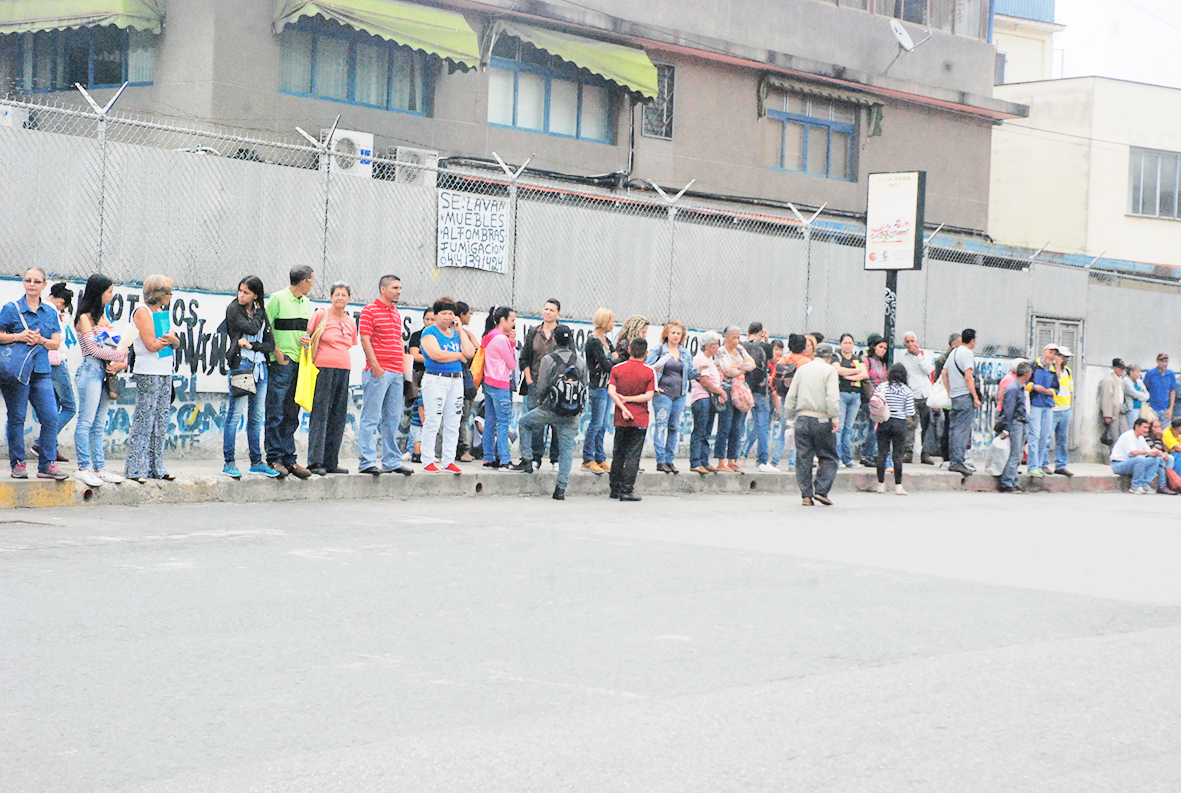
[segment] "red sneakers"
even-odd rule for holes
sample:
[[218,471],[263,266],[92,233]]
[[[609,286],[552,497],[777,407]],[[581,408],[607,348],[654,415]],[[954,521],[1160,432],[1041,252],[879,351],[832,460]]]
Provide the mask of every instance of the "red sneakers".
[[428,464],[423,468],[423,472],[436,473],[441,471],[434,462]]
[[443,471],[455,474],[462,474],[462,470],[453,462],[444,468]]

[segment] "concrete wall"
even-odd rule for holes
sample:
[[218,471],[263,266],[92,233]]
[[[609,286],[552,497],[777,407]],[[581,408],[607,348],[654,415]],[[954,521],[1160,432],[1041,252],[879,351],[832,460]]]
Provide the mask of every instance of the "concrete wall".
[[1016,83],[1047,80],[1052,79],[1053,49],[1053,35],[1062,30],[1063,26],[997,14],[994,20],[994,42],[997,53],[1005,55],[1004,83]]

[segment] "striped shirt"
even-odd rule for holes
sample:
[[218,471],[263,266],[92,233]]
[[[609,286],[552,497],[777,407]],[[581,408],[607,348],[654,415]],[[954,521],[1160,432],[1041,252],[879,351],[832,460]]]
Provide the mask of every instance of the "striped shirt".
[[[360,335],[369,337],[377,362],[383,370],[401,374],[403,369],[402,319],[394,304],[387,305],[377,298],[372,303],[365,306],[360,314],[359,329]],[[365,368],[368,372],[371,368],[367,359]]]
[[904,420],[915,415],[915,407],[913,395],[908,385],[904,384],[885,382],[876,387],[875,393],[884,397],[889,408],[891,418]]

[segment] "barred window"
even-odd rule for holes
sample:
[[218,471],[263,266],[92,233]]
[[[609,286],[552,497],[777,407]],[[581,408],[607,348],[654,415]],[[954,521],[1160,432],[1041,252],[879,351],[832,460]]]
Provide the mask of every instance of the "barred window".
[[1140,149],[1132,147],[1130,161],[1130,214],[1154,217],[1181,218],[1181,208],[1178,201],[1179,183],[1181,179],[1181,154],[1171,152]]
[[673,136],[673,122],[675,66],[663,64],[656,64],[658,75],[658,93],[656,99],[643,107],[642,136],[671,140]]

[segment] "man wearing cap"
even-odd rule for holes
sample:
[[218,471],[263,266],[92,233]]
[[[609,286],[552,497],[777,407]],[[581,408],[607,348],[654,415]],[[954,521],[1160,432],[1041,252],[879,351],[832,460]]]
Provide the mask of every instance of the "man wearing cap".
[[588,373],[586,363],[572,347],[572,333],[570,328],[562,323],[553,328],[554,351],[533,362],[537,372],[531,391],[535,387],[537,406],[520,417],[518,427],[522,460],[517,465],[511,466],[511,470],[527,473],[533,472],[534,448],[538,438],[544,438],[544,427],[552,427],[552,442],[557,444],[559,457],[557,483],[552,497],[557,500],[564,500],[572,465],[573,451],[581,414],[567,415],[558,412],[552,391],[560,376],[573,364],[575,371],[575,377],[581,385],[584,398],[587,393]]
[[1123,380],[1126,369],[1126,365],[1122,359],[1116,357],[1112,362],[1112,372],[1101,382],[1100,391],[1100,406],[1101,414],[1104,424],[1104,442],[1110,446],[1126,429],[1123,418],[1124,390]]
[[1059,387],[1059,382],[1056,370],[1057,362],[1057,345],[1052,343],[1045,346],[1042,360],[1036,364],[1030,382],[1031,387],[1030,396],[1028,455],[1028,463],[1029,475],[1033,477],[1044,476],[1048,461],[1048,452],[1053,434],[1053,418],[1054,398]]
[[1067,469],[1068,457],[1067,449],[1070,423],[1072,415],[1072,405],[1073,387],[1072,372],[1068,365],[1072,353],[1067,347],[1059,345],[1057,351],[1057,360],[1056,371],[1059,383],[1054,399],[1052,418],[1053,429],[1052,434],[1055,456],[1054,474],[1072,477],[1073,473]]
[[[796,474],[804,506],[813,506],[813,500],[827,506],[833,505],[828,494],[834,482],[839,463],[836,444],[836,434],[839,428],[838,418],[841,411],[837,372],[830,362],[836,350],[830,343],[821,343],[816,347],[814,360],[798,368],[784,401],[783,412],[785,417],[795,417],[796,451],[797,455]],[[813,456],[819,457],[819,470],[813,480]]]
[[1150,396],[1149,405],[1156,413],[1162,424],[1168,424],[1172,420],[1178,383],[1176,374],[1168,369],[1169,356],[1165,353],[1159,353],[1156,359],[1157,367],[1145,373],[1144,382]]

